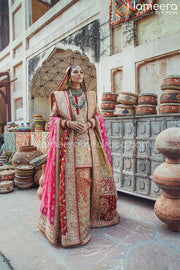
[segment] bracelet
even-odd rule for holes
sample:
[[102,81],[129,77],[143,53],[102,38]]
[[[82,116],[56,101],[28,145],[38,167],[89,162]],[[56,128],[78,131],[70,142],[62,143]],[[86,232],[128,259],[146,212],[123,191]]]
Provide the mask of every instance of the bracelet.
[[70,120],[67,120],[66,125],[69,129],[70,128],[69,123],[70,125]]
[[67,127],[67,124],[68,120],[65,120],[64,125],[64,127]]
[[[88,123],[88,127],[89,129],[93,127],[93,125],[88,119],[87,125]],[[89,127],[89,125],[90,125],[90,126]]]

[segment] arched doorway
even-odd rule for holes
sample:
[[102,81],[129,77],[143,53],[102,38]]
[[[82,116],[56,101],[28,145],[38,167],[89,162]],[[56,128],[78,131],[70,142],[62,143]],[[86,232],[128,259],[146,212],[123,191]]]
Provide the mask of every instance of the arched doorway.
[[59,49],[55,48],[49,56],[43,63],[42,65],[37,71],[32,81],[30,89],[31,93],[31,110],[30,114],[33,121],[34,114],[42,114],[44,120],[49,121],[50,111],[50,101],[51,93],[57,89],[63,79],[64,75],[66,71],[67,67],[73,64],[77,64],[81,66],[84,73],[87,90],[91,90],[96,91],[96,70],[95,65],[91,64],[87,56],[83,55],[78,51],[67,50]]
[[10,95],[10,86],[9,73],[7,72],[2,72],[4,73],[0,73],[0,109],[0,133],[4,133],[2,132],[2,128],[6,123],[7,122],[11,121],[11,112]]

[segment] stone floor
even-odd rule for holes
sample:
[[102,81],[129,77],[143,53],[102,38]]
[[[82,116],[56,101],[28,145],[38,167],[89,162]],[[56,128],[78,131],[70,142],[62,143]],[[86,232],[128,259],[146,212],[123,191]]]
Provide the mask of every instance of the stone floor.
[[0,194],[0,270],[12,269],[19,270],[118,270],[176,270],[180,269],[180,233],[173,232],[167,230],[165,224],[160,221],[155,215],[153,210],[154,202],[121,193],[118,193],[119,197],[118,204],[118,211],[121,217],[121,221],[118,225],[106,228],[92,229],[92,239],[86,246],[68,249],[64,249],[59,246],[55,247],[48,242],[42,233],[38,231],[36,224],[40,205],[40,202],[36,194],[36,189],[22,190],[16,189],[12,192],[7,194]]

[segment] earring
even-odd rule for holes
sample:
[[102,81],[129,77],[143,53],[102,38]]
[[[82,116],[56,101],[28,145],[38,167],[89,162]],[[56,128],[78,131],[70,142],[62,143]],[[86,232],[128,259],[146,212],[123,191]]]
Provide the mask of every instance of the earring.
[[71,86],[72,82],[71,80],[68,80],[68,85]]

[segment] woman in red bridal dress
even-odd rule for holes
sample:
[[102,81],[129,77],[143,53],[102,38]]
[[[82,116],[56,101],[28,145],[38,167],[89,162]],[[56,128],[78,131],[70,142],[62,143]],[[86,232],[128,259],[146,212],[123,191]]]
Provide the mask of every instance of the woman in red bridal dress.
[[83,73],[81,69],[78,65],[73,65],[67,69],[64,79],[59,88],[52,95],[52,109],[49,136],[50,140],[50,144],[45,174],[38,226],[52,244],[56,245],[58,238],[62,247],[68,247],[87,244],[91,239],[90,230],[91,227],[96,228],[113,225],[119,223],[119,216],[116,210],[117,202],[117,194],[115,186],[110,150],[104,121],[100,114],[97,106],[96,95],[95,91],[86,91],[85,83]]

